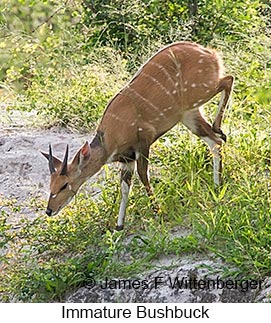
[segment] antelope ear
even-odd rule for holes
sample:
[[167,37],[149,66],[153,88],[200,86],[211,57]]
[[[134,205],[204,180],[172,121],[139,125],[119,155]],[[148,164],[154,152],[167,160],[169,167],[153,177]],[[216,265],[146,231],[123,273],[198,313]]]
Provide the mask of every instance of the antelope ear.
[[81,147],[80,152],[81,157],[85,159],[85,158],[89,158],[90,156],[90,146],[87,140],[84,145]]
[[90,156],[90,146],[87,140],[85,143],[76,154],[72,161],[72,165],[76,165],[80,168],[82,168],[88,160]]
[[[62,162],[62,161],[58,159],[59,158],[53,156],[53,161],[54,165],[57,169],[61,166]],[[49,161],[49,154],[42,151],[39,152]]]

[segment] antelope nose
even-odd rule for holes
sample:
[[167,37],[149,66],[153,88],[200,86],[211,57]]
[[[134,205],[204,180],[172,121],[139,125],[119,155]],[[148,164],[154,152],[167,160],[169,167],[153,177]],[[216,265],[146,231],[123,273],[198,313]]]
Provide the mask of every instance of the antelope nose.
[[52,214],[52,210],[49,208],[46,209],[46,214],[49,216],[53,215]]

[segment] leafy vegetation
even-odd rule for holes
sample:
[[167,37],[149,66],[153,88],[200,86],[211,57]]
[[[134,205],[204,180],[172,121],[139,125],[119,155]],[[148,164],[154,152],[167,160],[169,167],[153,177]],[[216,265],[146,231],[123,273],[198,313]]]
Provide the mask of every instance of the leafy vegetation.
[[[149,268],[154,260],[164,255],[175,254],[181,257],[186,253],[211,251],[236,268],[235,274],[259,277],[270,275],[271,261],[270,173],[271,169],[270,56],[270,3],[261,0],[215,1],[159,1],[155,0],[111,1],[69,1],[3,0],[0,6],[0,73],[1,101],[11,94],[14,100],[6,108],[35,110],[48,116],[48,127],[57,124],[87,131],[93,129],[110,97],[117,92],[146,58],[163,44],[182,39],[191,40],[215,47],[223,53],[226,68],[236,79],[232,105],[227,114],[223,128],[229,139],[224,149],[225,161],[224,184],[220,189],[213,188],[211,160],[204,145],[179,126],[175,128],[153,145],[151,157],[151,172],[156,202],[160,204],[161,214],[154,216],[149,200],[136,178],[129,203],[127,225],[123,232],[114,232],[119,199],[119,177],[113,167],[106,167],[95,186],[100,186],[101,194],[92,199],[83,192],[56,218],[47,218],[39,214],[34,221],[25,217],[14,201],[0,200],[0,294],[3,301],[36,301],[61,300],[67,291],[86,283],[93,277],[100,279],[107,277],[132,277]],[[212,116],[218,101],[213,100],[205,109]],[[183,237],[171,233],[177,228],[190,232]],[[45,201],[32,201],[34,209],[43,209]],[[11,214],[20,214],[18,223],[12,224],[9,220]]]

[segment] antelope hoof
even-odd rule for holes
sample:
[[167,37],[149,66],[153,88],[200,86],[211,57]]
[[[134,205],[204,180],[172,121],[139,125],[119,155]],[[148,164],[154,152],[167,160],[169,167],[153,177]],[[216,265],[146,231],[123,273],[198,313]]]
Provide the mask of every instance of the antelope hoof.
[[122,225],[117,225],[115,229],[116,231],[120,231],[123,230],[124,226]]
[[216,129],[218,128],[213,127],[213,131],[217,134],[218,134],[221,139],[226,143],[227,139],[226,133],[225,135],[221,129]]
[[221,130],[220,136],[222,140],[226,143],[227,139],[227,137]]

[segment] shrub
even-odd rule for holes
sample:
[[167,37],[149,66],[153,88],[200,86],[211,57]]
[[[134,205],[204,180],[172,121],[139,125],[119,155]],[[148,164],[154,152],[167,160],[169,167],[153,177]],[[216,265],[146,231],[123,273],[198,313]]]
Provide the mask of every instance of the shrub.
[[127,75],[124,64],[119,55],[110,49],[103,48],[99,50],[99,56],[93,52],[90,64],[81,66],[76,64],[68,63],[63,66],[53,66],[40,68],[36,73],[32,80],[31,86],[26,90],[23,98],[25,107],[29,109],[34,109],[41,113],[45,113],[51,116],[55,123],[79,129],[85,129],[92,128],[94,124],[101,115],[110,98],[119,90],[124,83]]

